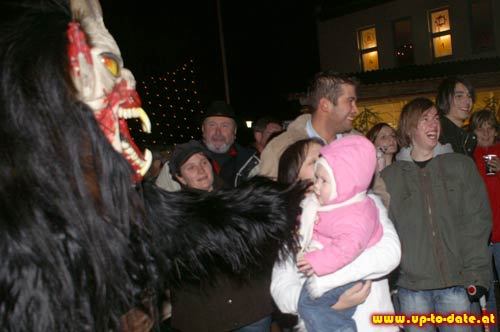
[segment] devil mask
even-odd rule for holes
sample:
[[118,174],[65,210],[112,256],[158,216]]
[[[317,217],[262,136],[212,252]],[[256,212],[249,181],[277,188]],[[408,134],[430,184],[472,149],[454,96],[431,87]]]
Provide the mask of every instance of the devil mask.
[[67,34],[69,43],[68,52],[71,68],[70,72],[80,100],[86,103],[94,112],[95,117],[105,135],[116,151],[122,154],[131,165],[135,173],[135,179],[139,181],[151,165],[152,159],[151,153],[147,148],[143,154],[134,142],[130,134],[126,120],[132,118],[139,118],[141,122],[143,131],[149,133],[151,126],[148,116],[141,107],[141,101],[135,89],[135,79],[131,72],[124,67],[120,51],[115,41],[104,25],[101,8],[98,2],[94,0],[72,0],[71,4],[74,17],[79,19],[69,24]]

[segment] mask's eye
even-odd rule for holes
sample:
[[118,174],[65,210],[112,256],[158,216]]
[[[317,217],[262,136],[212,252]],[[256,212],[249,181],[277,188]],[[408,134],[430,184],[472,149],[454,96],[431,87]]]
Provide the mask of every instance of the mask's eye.
[[116,77],[120,76],[120,66],[118,61],[114,55],[110,54],[103,53],[105,54],[101,54],[101,60],[104,65],[112,75]]

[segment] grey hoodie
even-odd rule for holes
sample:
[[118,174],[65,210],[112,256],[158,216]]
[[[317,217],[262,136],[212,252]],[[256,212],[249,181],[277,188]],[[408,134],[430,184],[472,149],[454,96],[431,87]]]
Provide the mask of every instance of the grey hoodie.
[[[444,144],[438,143],[435,147],[433,153],[433,157],[435,157],[442,154],[448,153],[452,153],[454,152],[450,143]],[[412,157],[411,156],[412,146],[402,148],[396,156],[396,160],[407,161],[413,161]]]

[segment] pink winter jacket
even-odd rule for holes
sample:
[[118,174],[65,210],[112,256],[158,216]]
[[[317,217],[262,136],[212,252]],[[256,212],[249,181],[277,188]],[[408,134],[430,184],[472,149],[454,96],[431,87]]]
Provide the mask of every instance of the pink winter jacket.
[[[312,239],[324,245],[322,249],[317,250],[306,253],[304,257],[311,265],[315,273],[319,276],[333,273],[351,262],[367,248],[372,246],[380,240],[383,232],[379,221],[377,208],[371,198],[365,195],[376,169],[376,153],[375,148],[369,140],[361,136],[351,135],[334,141],[321,149],[321,154],[331,169],[336,185],[337,197],[331,200],[328,205],[320,207],[324,210],[332,210],[318,212],[318,220],[314,226]],[[339,207],[343,203],[348,205]],[[352,204],[348,200],[353,200]]]

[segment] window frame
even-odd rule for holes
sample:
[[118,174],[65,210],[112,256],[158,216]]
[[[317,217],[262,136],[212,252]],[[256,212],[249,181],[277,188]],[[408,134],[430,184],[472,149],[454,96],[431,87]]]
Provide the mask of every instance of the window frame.
[[[431,48],[431,53],[433,61],[438,61],[447,60],[453,58],[454,53],[453,40],[454,40],[453,35],[453,27],[452,23],[450,7],[448,6],[444,6],[442,7],[436,8],[428,11],[428,16],[429,32]],[[444,10],[448,10],[449,29],[445,31],[433,32],[432,14],[438,12],[442,11]],[[450,35],[450,40],[451,54],[446,55],[438,57],[435,50],[434,43],[434,39],[440,37],[447,36],[445,35]]]
[[[364,72],[378,70],[380,69],[379,53],[378,44],[377,30],[375,25],[371,25],[360,28],[358,28],[356,33],[357,35],[358,47],[358,51],[361,70]],[[371,47],[363,49],[362,33],[365,31],[369,30],[374,28],[376,44],[374,47]],[[372,52],[376,52],[377,56],[377,68],[375,69],[366,69],[364,63],[363,58],[363,54],[367,54]]]

